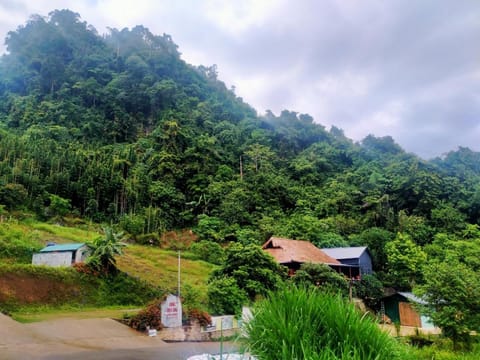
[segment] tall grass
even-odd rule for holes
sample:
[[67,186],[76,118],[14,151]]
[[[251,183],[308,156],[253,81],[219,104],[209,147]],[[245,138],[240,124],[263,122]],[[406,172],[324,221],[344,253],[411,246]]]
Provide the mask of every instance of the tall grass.
[[96,237],[101,236],[99,232],[77,227],[65,226],[58,225],[41,222],[36,221],[32,219],[24,220],[24,224],[38,232],[41,236],[43,238],[49,239],[49,241],[55,241],[60,243],[71,242],[75,242],[80,243],[93,241]]
[[316,289],[289,287],[271,294],[254,309],[254,316],[246,325],[246,335],[245,339],[247,350],[262,360],[293,360],[297,359],[326,360],[362,360],[407,359],[406,349],[401,347],[395,340],[380,330],[376,324],[368,317],[363,316],[349,303],[339,296],[321,293]]
[[412,348],[411,352],[414,359],[423,360],[476,360],[480,359],[480,343],[477,342],[473,344],[473,348],[468,352],[453,352],[453,345],[448,339],[442,338],[444,339],[439,339],[431,346],[426,346],[422,348]]
[[42,244],[37,233],[25,230],[22,226],[15,223],[4,222],[0,224],[0,261],[5,262],[30,263],[32,259],[32,254],[42,248]]
[[[155,247],[136,245],[130,245],[124,249],[124,255],[117,258],[117,266],[122,271],[146,281],[169,292],[175,292],[178,284],[178,253],[173,251],[165,250]],[[202,302],[207,302],[207,282],[210,274],[214,268],[214,265],[203,261],[195,261],[184,258],[182,254],[181,263],[181,275],[182,293],[186,295],[185,291],[188,291],[188,287],[192,287],[198,290]]]

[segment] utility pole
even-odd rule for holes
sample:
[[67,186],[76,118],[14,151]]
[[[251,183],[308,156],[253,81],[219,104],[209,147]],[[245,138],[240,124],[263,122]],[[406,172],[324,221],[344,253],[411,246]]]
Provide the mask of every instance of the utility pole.
[[178,298],[180,298],[181,292],[181,277],[180,270],[181,264],[180,251],[178,251],[178,288],[177,292]]

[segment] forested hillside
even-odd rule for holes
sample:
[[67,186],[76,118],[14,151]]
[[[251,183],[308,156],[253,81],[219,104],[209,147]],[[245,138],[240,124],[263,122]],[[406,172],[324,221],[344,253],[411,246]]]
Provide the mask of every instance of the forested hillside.
[[[277,115],[270,112],[261,117],[218,78],[216,66],[193,66],[182,60],[178,47],[169,35],[155,35],[141,25],[131,29],[112,29],[103,37],[75,13],[65,10],[55,10],[48,17],[34,16],[24,25],[9,33],[6,39],[7,52],[0,61],[0,202],[7,210],[28,209],[44,219],[72,214],[100,222],[114,222],[138,241],[157,241],[166,230],[192,228],[201,239],[222,242],[261,243],[271,235],[310,240],[321,247],[362,244],[368,245],[374,256],[376,270],[393,271],[395,250],[407,243],[416,252],[435,241],[440,233],[444,234],[442,248],[450,241],[480,238],[477,225],[480,217],[480,154],[463,147],[431,162],[405,152],[391,137],[368,136],[358,144],[349,139],[337,128],[326,129],[309,115],[286,110]],[[407,283],[418,274],[418,269],[406,270],[398,265]]]

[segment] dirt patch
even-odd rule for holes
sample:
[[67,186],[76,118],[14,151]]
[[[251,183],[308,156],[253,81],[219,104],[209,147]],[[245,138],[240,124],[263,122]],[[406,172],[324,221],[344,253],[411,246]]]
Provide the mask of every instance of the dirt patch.
[[47,278],[35,278],[27,275],[7,273],[0,276],[0,303],[14,303],[20,305],[25,305],[38,303],[53,304],[70,299],[81,293],[79,285],[67,284]]
[[182,249],[187,248],[194,242],[198,239],[198,235],[194,234],[192,230],[186,229],[178,231],[171,231],[163,233],[161,237],[160,247],[166,249],[177,249],[175,248]]

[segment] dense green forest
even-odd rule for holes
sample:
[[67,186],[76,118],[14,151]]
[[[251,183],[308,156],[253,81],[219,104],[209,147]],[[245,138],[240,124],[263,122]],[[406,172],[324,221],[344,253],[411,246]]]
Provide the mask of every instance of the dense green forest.
[[[406,152],[390,137],[368,136],[358,143],[348,139],[336,126],[328,130],[308,115],[286,110],[277,115],[269,111],[261,117],[219,79],[216,66],[193,66],[182,60],[178,47],[169,35],[155,35],[143,26],[119,30],[114,28],[102,37],[77,14],[67,10],[55,10],[46,17],[35,15],[24,25],[9,33],[5,41],[7,52],[0,60],[0,202],[8,211],[26,209],[45,219],[73,214],[98,222],[115,223],[139,242],[157,240],[163,232],[174,229],[193,228],[201,239],[219,242],[261,243],[272,235],[309,240],[321,247],[362,244],[368,245],[374,256],[376,271],[391,272],[395,259],[387,257],[407,243],[417,252],[433,247],[440,233],[444,242],[480,238],[477,225],[480,219],[480,154],[464,147],[429,162]],[[410,284],[417,275],[414,270],[403,277]]]

